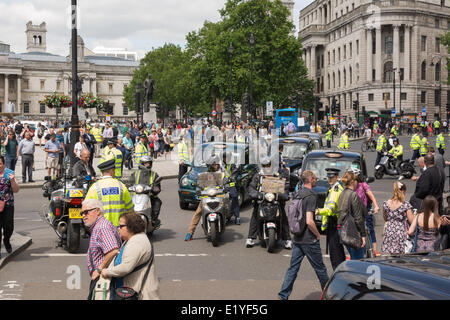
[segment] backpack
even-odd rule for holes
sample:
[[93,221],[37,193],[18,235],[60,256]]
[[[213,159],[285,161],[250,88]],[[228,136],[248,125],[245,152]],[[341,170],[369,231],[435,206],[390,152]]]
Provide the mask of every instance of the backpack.
[[301,198],[295,196],[291,201],[289,205],[288,212],[288,220],[290,232],[295,236],[302,236],[305,231],[307,227],[306,220],[306,213],[303,212],[302,201],[308,196],[313,195],[312,191],[311,193]]

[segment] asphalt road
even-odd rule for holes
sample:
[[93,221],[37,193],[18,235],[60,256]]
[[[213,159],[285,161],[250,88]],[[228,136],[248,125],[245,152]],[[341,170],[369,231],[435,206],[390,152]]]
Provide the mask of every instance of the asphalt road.
[[[163,181],[161,197],[163,204],[161,215],[162,228],[154,233],[155,261],[156,269],[160,282],[160,295],[162,299],[173,300],[185,299],[204,300],[267,300],[276,299],[289,264],[291,251],[280,248],[272,255],[259,246],[249,249],[245,247],[251,212],[251,206],[247,204],[241,211],[242,222],[240,226],[228,225],[219,247],[214,248],[211,243],[207,242],[200,224],[192,241],[185,243],[184,238],[194,210],[179,210],[176,180]],[[16,198],[15,221],[15,232],[31,237],[33,244],[5,265],[0,272],[0,299],[84,300],[88,295],[89,277],[86,268],[85,254],[88,246],[88,239],[83,239],[80,253],[76,255],[69,254],[64,249],[56,247],[57,236],[51,228],[40,219],[39,211],[46,202],[40,189],[29,189],[21,191]],[[305,258],[302,265],[290,299],[318,299],[321,293],[320,286],[314,271]],[[386,177],[371,184],[379,206],[392,195],[393,183],[396,177]],[[378,241],[378,251],[381,250],[383,222],[382,214],[375,215],[376,234]],[[365,153],[369,175],[373,177],[373,166],[376,155],[373,151]],[[325,253],[325,235],[320,242],[330,277],[332,273],[329,257]],[[409,158],[409,138],[403,137],[400,142],[405,146],[405,158]],[[414,182],[406,180],[408,200],[414,189]],[[351,150],[360,151],[361,142],[352,142]],[[434,146],[434,137],[429,140]]]

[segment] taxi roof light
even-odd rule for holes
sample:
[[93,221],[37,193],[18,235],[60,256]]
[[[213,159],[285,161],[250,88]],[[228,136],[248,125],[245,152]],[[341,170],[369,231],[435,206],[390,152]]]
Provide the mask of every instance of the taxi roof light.
[[342,158],[343,156],[344,155],[340,152],[328,152],[324,154],[326,155],[325,156],[329,158]]

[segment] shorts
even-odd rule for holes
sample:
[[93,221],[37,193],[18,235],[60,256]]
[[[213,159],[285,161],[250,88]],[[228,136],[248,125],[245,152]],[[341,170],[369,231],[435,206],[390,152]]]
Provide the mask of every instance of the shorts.
[[55,158],[51,157],[48,157],[47,160],[47,168],[52,169],[58,169],[59,157]]

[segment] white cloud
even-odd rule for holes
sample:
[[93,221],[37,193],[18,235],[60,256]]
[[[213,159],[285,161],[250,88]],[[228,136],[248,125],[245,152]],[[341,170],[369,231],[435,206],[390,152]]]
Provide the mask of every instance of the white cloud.
[[[87,47],[92,49],[97,46],[110,47],[122,47],[140,52],[144,52],[160,46],[166,43],[173,43],[183,46],[188,32],[201,28],[205,20],[218,21],[220,17],[218,10],[222,8],[226,0],[166,0],[162,1],[150,0],[78,0],[78,6],[80,10],[81,26],[79,33],[83,38]],[[71,33],[66,25],[70,17],[68,13],[70,0],[1,0],[0,11],[2,18],[0,22],[0,41],[11,44],[12,50],[16,52],[26,52],[25,24],[29,21],[39,25],[44,20],[47,24],[47,52],[68,56]],[[298,19],[299,2],[302,7],[307,5],[306,0],[301,0],[296,3],[295,19]]]

